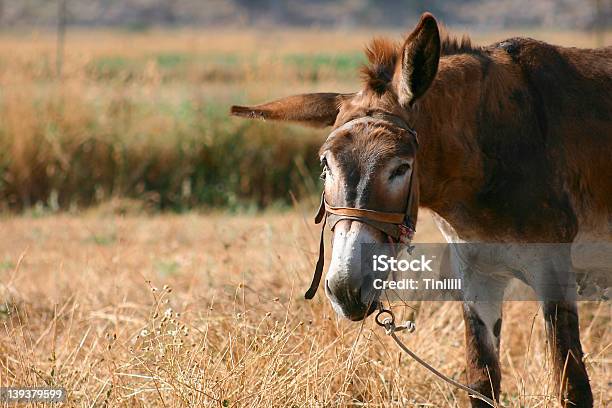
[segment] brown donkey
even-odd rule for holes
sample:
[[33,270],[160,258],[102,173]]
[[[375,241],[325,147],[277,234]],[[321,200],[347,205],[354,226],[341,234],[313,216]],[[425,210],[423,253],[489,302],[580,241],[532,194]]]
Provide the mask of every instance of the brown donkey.
[[[418,163],[418,204],[432,210],[445,237],[452,242],[574,243],[585,240],[612,241],[612,48],[584,50],[554,46],[532,39],[514,38],[486,47],[472,46],[467,38],[458,41],[440,33],[434,16],[425,13],[414,30],[402,44],[376,38],[366,51],[370,64],[363,69],[365,88],[354,94],[321,93],[298,95],[254,107],[232,107],[232,114],[243,117],[297,122],[312,126],[333,126],[334,130],[319,152],[325,173],[325,200],[336,206],[398,213],[405,212],[412,178]],[[549,272],[564,274],[571,262],[568,252],[531,259],[528,267],[504,260],[506,271],[493,277],[475,272],[480,268],[463,263],[457,272],[470,279],[472,290],[482,290],[499,295],[499,301],[464,301],[468,383],[485,395],[498,399],[500,391],[499,337],[501,328],[502,299],[506,283],[521,270],[520,278],[536,289],[543,309],[562,406],[592,407],[593,399],[581,349],[576,301],[573,296],[555,300],[538,287],[538,277]],[[355,321],[363,319],[374,310],[363,301],[363,292],[370,290],[371,278],[363,276],[358,260],[359,243],[386,243],[387,234],[367,223],[342,218],[333,225],[333,251],[325,282],[326,293],[338,313]],[[418,154],[410,127],[419,134]],[[472,399],[472,406],[486,406],[483,401]]]

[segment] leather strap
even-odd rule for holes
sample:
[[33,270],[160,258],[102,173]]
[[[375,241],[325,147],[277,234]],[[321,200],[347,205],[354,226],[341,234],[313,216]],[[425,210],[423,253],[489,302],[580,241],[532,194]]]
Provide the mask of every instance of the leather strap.
[[322,277],[324,264],[324,234],[326,221],[327,217],[325,216],[323,220],[323,224],[321,230],[319,251],[319,255],[313,276],[311,284],[309,288],[305,294],[305,299],[309,300],[313,298],[317,291]]
[[336,207],[329,205],[325,199],[324,200],[325,208],[328,213],[355,219],[366,219],[384,223],[401,224],[405,217],[405,213],[394,213],[377,211],[365,209],[342,207]]
[[323,271],[324,263],[324,235],[325,227],[327,219],[327,214],[325,210],[325,203],[324,192],[321,197],[321,202],[316,216],[315,217],[315,224],[319,224],[322,220],[323,222],[321,229],[319,250],[319,254],[312,280],[309,288],[305,294],[305,299],[309,300],[313,298],[316,293],[321,280]]
[[367,224],[389,236],[398,241],[399,236],[401,232],[397,224],[384,223],[372,220],[365,218],[361,218],[344,216],[340,216],[333,214],[327,215],[327,221],[331,231],[333,231],[337,223],[342,220],[351,220]]
[[320,204],[315,217],[315,224],[319,224],[322,220],[326,213],[325,199],[324,190],[321,196]]

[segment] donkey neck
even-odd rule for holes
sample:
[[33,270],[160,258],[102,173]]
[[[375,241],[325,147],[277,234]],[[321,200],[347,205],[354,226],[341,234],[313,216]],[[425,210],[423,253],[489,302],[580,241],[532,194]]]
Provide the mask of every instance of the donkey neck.
[[420,146],[418,154],[420,190],[420,203],[444,216],[462,206],[468,205],[484,182],[482,162],[483,158],[478,139],[482,111],[486,108],[490,118],[497,118],[503,109],[502,99],[509,97],[516,85],[516,76],[521,74],[503,50],[492,58],[492,53],[498,53],[497,49],[470,53],[444,56],[440,61],[438,74],[431,87],[422,99],[417,102],[410,113],[415,127],[419,134]]

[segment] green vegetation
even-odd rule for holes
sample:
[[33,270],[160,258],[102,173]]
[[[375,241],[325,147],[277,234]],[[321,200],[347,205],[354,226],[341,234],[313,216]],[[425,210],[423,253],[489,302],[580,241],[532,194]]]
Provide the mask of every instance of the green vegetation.
[[293,54],[270,56],[262,60],[255,54],[236,55],[228,53],[206,54],[196,54],[176,52],[164,52],[152,55],[140,56],[130,58],[122,55],[102,56],[95,59],[88,64],[87,69],[88,76],[94,80],[121,80],[142,78],[153,61],[162,81],[184,81],[191,78],[197,78],[207,80],[221,80],[229,78],[233,80],[245,80],[251,75],[265,75],[270,66],[282,66],[281,75],[287,79],[315,81],[320,79],[339,78],[346,78],[357,79],[358,69],[366,60],[362,52],[354,52],[337,54],[331,53],[299,54]]

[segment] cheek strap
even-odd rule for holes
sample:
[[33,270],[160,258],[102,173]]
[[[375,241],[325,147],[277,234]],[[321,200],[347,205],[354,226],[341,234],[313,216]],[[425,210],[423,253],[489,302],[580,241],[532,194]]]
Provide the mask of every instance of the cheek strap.
[[309,288],[305,294],[305,299],[309,300],[313,298],[317,291],[322,276],[324,264],[324,235],[325,227],[327,219],[327,214],[325,210],[325,198],[323,193],[321,198],[321,202],[317,213],[315,217],[315,224],[323,223],[321,229],[319,249],[319,254],[312,280],[311,284]]

